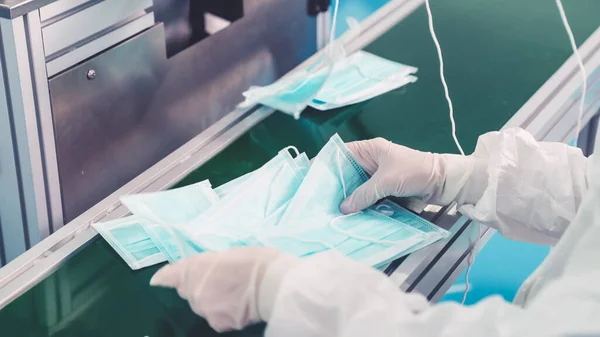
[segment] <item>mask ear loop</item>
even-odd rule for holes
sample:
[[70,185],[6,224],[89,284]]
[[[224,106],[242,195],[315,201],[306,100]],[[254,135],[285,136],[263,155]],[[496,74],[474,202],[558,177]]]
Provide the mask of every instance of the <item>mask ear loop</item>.
[[468,292],[470,291],[469,276],[471,269],[475,259],[475,251],[479,242],[481,238],[481,228],[478,224],[478,232],[477,237],[474,241],[470,246],[470,250],[467,262],[467,269],[465,275],[465,288],[461,302],[461,305],[464,305],[466,301]]
[[[326,57],[327,56],[332,62],[334,58],[334,46],[336,26],[339,9],[339,0],[335,0],[332,23],[329,40],[327,53]],[[275,92],[279,95],[282,94],[290,94],[295,92],[299,90],[308,83],[310,79],[309,75],[311,71],[307,71],[307,76],[301,83],[297,85],[294,88],[284,91]]]
[[284,151],[293,151],[294,155],[292,158],[294,159],[300,155],[299,150],[294,146],[289,146],[285,148],[284,147]]
[[571,46],[575,57],[577,61],[580,73],[582,77],[582,87],[580,97],[576,134],[575,137],[575,146],[577,146],[579,135],[581,131],[583,114],[585,109],[585,100],[587,89],[587,73],[582,59],[576,44],[574,36],[571,28],[566,16],[563,5],[561,0],[556,0],[556,4],[560,14],[562,22],[568,35]]
[[[381,77],[370,75],[365,73],[359,65],[354,64],[349,67],[354,69],[364,78],[375,81],[380,83],[384,83],[401,84],[400,87],[401,87],[415,80],[411,80],[410,73],[403,74],[401,77],[391,76],[385,77]],[[342,94],[333,88],[325,88],[322,92],[328,92],[332,93],[335,97],[335,102],[339,102]]]
[[[282,150],[282,152],[286,152],[291,155],[289,156],[293,159],[292,160],[300,156],[299,150],[294,146],[288,146]],[[294,170],[293,166],[290,165],[288,161],[285,161],[282,168],[278,171],[276,175],[272,180],[273,181],[278,181],[279,176],[285,171],[285,168],[289,168],[293,170]],[[268,205],[270,204],[272,195],[270,192],[267,196],[266,205],[265,209],[263,211],[263,218],[267,218],[272,212],[268,212],[270,211]],[[291,153],[289,152],[293,152],[293,156]],[[248,232],[247,235],[249,234]]]

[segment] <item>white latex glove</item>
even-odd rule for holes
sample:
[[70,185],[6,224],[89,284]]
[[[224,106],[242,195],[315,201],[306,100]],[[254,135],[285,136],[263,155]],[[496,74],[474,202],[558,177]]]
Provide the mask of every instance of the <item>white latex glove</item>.
[[[193,311],[207,320],[210,326],[218,332],[242,329],[251,324],[267,320],[270,315],[277,291],[286,271],[294,265],[297,258],[291,257],[273,249],[261,247],[243,247],[220,252],[210,252],[198,254],[164,267],[157,272],[150,281],[150,285],[176,288],[180,296],[188,301]],[[267,272],[270,276],[266,286],[261,286]]]
[[[343,201],[340,207],[341,211],[347,214],[360,211],[372,205],[381,199],[389,196],[402,197],[418,197],[427,202],[442,205],[446,205],[458,198],[474,199],[475,203],[483,192],[486,184],[487,177],[484,163],[479,164],[473,157],[448,154],[437,154],[419,151],[395,144],[382,138],[376,138],[369,140],[354,142],[346,144],[358,162],[371,177],[367,182],[355,190],[353,194]],[[471,187],[461,191],[468,181],[476,166],[481,168],[478,178],[468,184]],[[482,187],[478,185],[483,181]]]

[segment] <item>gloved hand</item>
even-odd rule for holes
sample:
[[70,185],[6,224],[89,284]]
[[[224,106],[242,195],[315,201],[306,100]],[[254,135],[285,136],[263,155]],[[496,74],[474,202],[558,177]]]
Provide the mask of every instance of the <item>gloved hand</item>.
[[[176,288],[180,296],[188,301],[193,311],[207,320],[210,326],[218,332],[242,329],[250,324],[264,321],[269,318],[279,285],[288,269],[295,265],[297,258],[286,255],[276,250],[262,247],[243,247],[220,252],[210,252],[198,254],[164,267],[157,272],[150,281],[150,285]],[[269,274],[268,281],[265,274]]]
[[[341,211],[346,214],[360,211],[372,205],[381,199],[389,196],[404,197],[418,197],[427,202],[442,205],[446,205],[459,198],[463,201],[476,202],[481,196],[486,185],[485,181],[479,186],[482,180],[486,180],[485,164],[470,156],[464,156],[448,154],[437,154],[419,151],[395,144],[382,138],[377,138],[369,140],[354,142],[346,144],[358,162],[371,177],[367,182],[355,190],[353,194],[343,201],[340,207]],[[477,182],[472,181],[464,188],[476,167],[483,169],[483,174],[478,174]]]

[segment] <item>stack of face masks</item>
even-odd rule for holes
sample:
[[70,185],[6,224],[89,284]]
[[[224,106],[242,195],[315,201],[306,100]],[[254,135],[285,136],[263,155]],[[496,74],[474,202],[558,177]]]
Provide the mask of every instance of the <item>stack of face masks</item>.
[[448,232],[424,220],[390,201],[386,200],[360,213],[345,215],[339,211],[340,203],[368,178],[339,137],[335,134],[314,159],[312,165],[306,155],[291,147],[285,149],[259,169],[212,190],[208,181],[164,192],[126,196],[122,200],[134,216],[93,225],[133,270],[168,260],[174,262],[183,257],[205,251],[217,251],[239,246],[269,246],[300,257],[308,256],[329,250],[336,250],[349,257],[375,267],[381,266],[447,236]]
[[[411,75],[417,72],[417,68],[391,61],[364,51],[359,51],[347,57],[340,56],[330,57],[328,62],[319,61],[311,68],[316,70],[301,71],[284,78],[266,87],[252,87],[242,95],[247,99],[239,106],[251,106],[259,103],[289,114],[298,119],[301,112],[307,105],[319,110],[327,110],[361,102],[401,87],[409,83],[415,82],[417,78]],[[343,55],[343,51],[337,51],[333,55]],[[332,46],[334,50],[340,49],[336,44]],[[317,66],[322,63],[321,67]]]

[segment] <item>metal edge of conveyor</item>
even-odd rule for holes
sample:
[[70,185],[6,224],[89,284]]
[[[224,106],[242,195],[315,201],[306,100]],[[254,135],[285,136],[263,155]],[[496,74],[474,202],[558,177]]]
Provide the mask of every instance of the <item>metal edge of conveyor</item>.
[[[97,222],[113,220],[127,215],[128,211],[119,201],[120,197],[127,194],[160,191],[170,187],[214,156],[255,125],[274,112],[271,108],[257,106],[250,109],[238,109],[232,112],[115,192],[38,244],[0,269],[0,310],[42,280],[94,239],[97,233],[90,225]],[[424,0],[392,0],[362,22],[359,29],[351,29],[337,40],[349,54],[366,46],[421,6]],[[306,68],[325,52],[321,50],[289,73],[290,74]]]
[[[495,232],[495,230],[469,220],[461,215],[452,228],[452,235],[442,242],[412,254],[389,275],[405,290],[423,293],[432,303],[440,300],[446,292],[468,265],[471,254],[475,255],[480,251]],[[514,127],[521,127],[533,135],[537,140],[568,143],[575,138],[581,87],[581,77],[576,58],[572,55],[563,64],[536,92],[502,128],[502,130]],[[586,125],[600,110],[600,27],[586,39],[579,49],[581,55],[588,73],[588,82],[582,126]],[[457,216],[455,205],[450,207],[432,222],[439,223]]]

